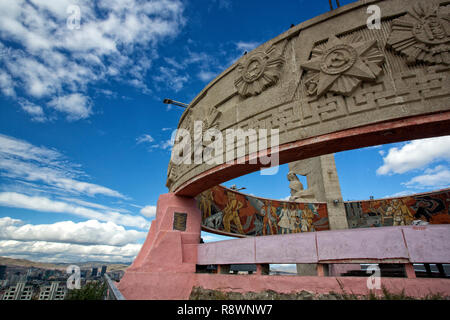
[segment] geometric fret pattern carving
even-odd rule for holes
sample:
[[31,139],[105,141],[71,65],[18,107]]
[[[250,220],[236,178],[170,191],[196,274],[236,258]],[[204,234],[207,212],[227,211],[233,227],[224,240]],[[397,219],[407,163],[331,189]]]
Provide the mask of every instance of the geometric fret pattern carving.
[[[444,0],[410,0],[411,8],[404,8],[404,1],[389,0],[376,2],[384,12],[380,30],[368,30],[363,20],[351,18],[366,10],[366,2],[355,2],[351,10],[335,12],[317,18],[316,22],[303,29],[292,29],[270,41],[253,52],[247,54],[213,81],[191,104],[179,126],[188,130],[193,135],[193,120],[203,120],[202,132],[211,127],[220,130],[225,138],[226,129],[279,129],[279,143],[283,144],[338,131],[384,121],[450,110],[448,103],[450,97],[449,28],[449,5],[439,6],[434,3],[447,4]],[[176,191],[184,183],[218,165],[191,163],[192,164],[169,165],[167,185],[171,191]],[[347,23],[337,25],[336,30],[320,25],[336,18]],[[194,158],[193,154],[184,156]]]

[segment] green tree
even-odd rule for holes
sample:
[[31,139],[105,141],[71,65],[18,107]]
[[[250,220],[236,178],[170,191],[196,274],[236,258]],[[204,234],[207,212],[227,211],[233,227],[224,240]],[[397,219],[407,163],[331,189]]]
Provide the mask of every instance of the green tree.
[[66,300],[103,300],[106,294],[107,287],[106,283],[102,281],[96,282],[91,282],[85,285],[79,289],[75,289],[69,290],[66,296]]

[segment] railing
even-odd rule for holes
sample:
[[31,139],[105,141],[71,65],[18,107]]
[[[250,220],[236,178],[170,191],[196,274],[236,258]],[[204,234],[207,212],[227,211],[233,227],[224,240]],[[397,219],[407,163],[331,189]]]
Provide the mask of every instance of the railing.
[[413,264],[422,263],[431,263],[446,264],[450,263],[450,225],[429,225],[427,226],[404,226],[340,230],[260,237],[256,237],[207,243],[198,245],[198,265],[218,265],[218,272],[221,273],[222,269],[226,274],[231,264],[257,264],[257,273],[267,274],[263,268],[269,264],[317,264],[317,275],[327,275],[328,266],[334,264],[358,264],[362,263],[405,264],[407,277],[415,277],[414,273]]
[[117,288],[114,283],[106,273],[104,275],[105,280],[107,284],[107,290],[105,300],[126,300],[119,290]]

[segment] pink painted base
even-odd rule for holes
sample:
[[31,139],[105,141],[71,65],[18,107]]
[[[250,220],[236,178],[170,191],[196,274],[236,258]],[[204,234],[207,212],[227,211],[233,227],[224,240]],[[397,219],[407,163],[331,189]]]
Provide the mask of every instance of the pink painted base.
[[[127,270],[120,282],[118,288],[126,299],[182,299],[190,294],[194,279],[197,259],[197,247],[200,241],[201,215],[194,199],[177,196],[172,193],[161,195],[158,200],[156,218],[152,223],[145,242],[134,262]],[[187,214],[186,227],[185,231],[174,230],[173,224],[175,212]]]
[[[258,292],[266,290],[272,290],[282,293],[298,292],[303,290],[322,294],[331,292],[342,293],[341,284],[346,293],[353,293],[359,295],[366,295],[370,292],[367,287],[367,277],[326,277],[249,275],[203,274],[195,273],[196,263],[205,264],[205,260],[212,259],[209,263],[242,263],[246,259],[251,259],[246,263],[255,263],[255,259],[268,263],[267,258],[251,252],[257,248],[254,241],[261,242],[268,250],[270,242],[278,239],[287,240],[287,237],[273,236],[257,239],[243,239],[199,246],[201,222],[201,214],[194,199],[177,196],[171,193],[159,196],[156,219],[152,223],[146,240],[140,252],[117,286],[126,299],[171,299],[188,300],[193,287],[226,291],[247,292]],[[450,279],[381,278],[381,284],[393,293],[400,293],[404,289],[407,295],[415,297],[423,297],[431,293],[439,293],[450,297]],[[427,238],[427,230],[438,236],[444,234],[441,225],[419,230],[411,228],[405,236],[409,242],[417,261],[428,261],[421,250],[415,249],[418,245],[414,243],[416,233],[420,231],[420,247]],[[174,212],[187,213],[186,231],[173,230]],[[383,232],[387,228],[375,230],[350,231],[346,230],[338,232],[338,238],[342,238],[342,233],[352,232],[352,239],[358,235],[365,236],[369,233],[374,238],[374,231]],[[434,245],[432,260],[440,261],[440,256],[447,256],[447,247],[438,248]],[[328,231],[316,234],[323,238],[328,249],[335,241],[325,241],[337,232]],[[322,260],[333,259],[336,253],[324,251]],[[304,237],[306,242],[313,234],[296,235],[296,237]],[[309,258],[302,263],[315,263],[320,260],[313,260]],[[247,252],[246,257],[240,257],[238,253]],[[390,228],[391,235],[395,229]],[[253,244],[246,247],[246,243]]]
[[[361,295],[368,295],[370,291],[367,287],[367,277],[326,277],[304,276],[244,275],[202,274],[196,274],[194,285],[206,289],[218,289],[222,291],[247,292],[258,292],[268,290],[272,290],[281,293],[288,293],[299,292],[303,290],[319,294],[327,294],[331,292]],[[399,278],[387,278],[381,278],[381,286],[384,286],[389,292],[400,294],[404,288],[406,295],[419,298],[423,298],[431,293],[440,293],[445,296],[450,296],[450,279],[421,279]],[[382,295],[382,289],[371,291],[378,295]],[[187,295],[181,299],[188,299]],[[341,288],[339,282],[341,283],[343,290]]]
[[[139,300],[145,300],[149,299],[162,300],[174,299],[179,300],[188,300],[193,287],[201,287],[205,289],[218,290],[228,292],[258,292],[270,290],[282,293],[295,293],[303,290],[317,294],[327,294],[331,292],[361,295],[367,295],[371,292],[367,287],[367,277],[325,277],[303,276],[286,276],[238,275],[209,274],[165,273],[127,273],[127,283],[134,284],[128,291],[121,281],[120,289],[126,299]],[[406,295],[418,298],[423,298],[431,294],[439,293],[444,296],[450,296],[450,279],[421,279],[399,278],[381,278],[381,284],[391,293],[400,294],[403,289]],[[378,295],[382,295],[382,290],[373,290],[372,292]],[[342,291],[339,281],[343,287]]]

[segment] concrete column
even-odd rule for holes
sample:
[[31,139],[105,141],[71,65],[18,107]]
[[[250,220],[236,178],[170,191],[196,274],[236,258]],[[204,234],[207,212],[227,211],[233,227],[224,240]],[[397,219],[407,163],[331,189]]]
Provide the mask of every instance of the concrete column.
[[330,227],[331,230],[340,229],[348,229],[348,225],[345,208],[342,196],[336,167],[334,158],[334,154],[330,154],[318,157],[320,164],[318,168],[317,168],[320,172],[323,183],[323,193],[320,197],[319,201],[326,201],[327,205]]
[[415,270],[414,269],[413,264],[407,264],[403,265],[405,266],[405,271],[407,278],[416,278]]
[[257,264],[256,267],[257,267],[256,274],[259,275],[269,275],[270,271],[270,267],[269,264]]
[[317,276],[322,277],[328,276],[329,274],[328,265],[326,264],[317,264]]
[[317,264],[298,264],[296,265],[297,269],[297,274],[300,276],[317,276]]
[[221,274],[229,274],[230,272],[230,265],[218,265],[218,273]]
[[348,224],[337,172],[334,158],[334,154],[330,154],[289,163],[289,170],[300,175],[306,176],[307,180],[307,189],[314,193],[314,200],[320,202],[326,202],[327,206],[330,229],[332,230],[341,229],[348,229]]
[[445,277],[446,275],[445,271],[442,264],[436,264],[437,267],[440,275],[441,277]]
[[134,262],[126,271],[118,286],[120,291],[126,299],[188,299],[194,283],[196,269],[198,245],[200,241],[201,223],[201,213],[197,206],[195,199],[191,198],[178,196],[172,193],[160,195],[157,205],[156,219],[152,223],[147,238]]

